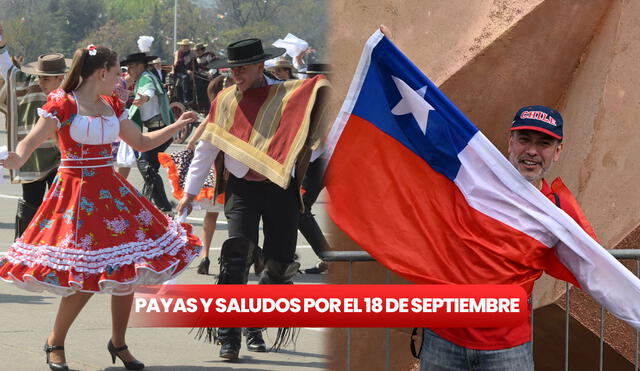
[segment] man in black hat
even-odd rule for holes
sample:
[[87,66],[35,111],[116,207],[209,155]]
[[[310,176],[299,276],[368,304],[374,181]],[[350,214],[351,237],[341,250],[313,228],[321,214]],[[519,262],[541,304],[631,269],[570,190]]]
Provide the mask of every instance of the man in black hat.
[[[223,156],[224,166],[229,174],[225,190],[225,214],[228,221],[229,238],[223,246],[220,259],[220,284],[246,284],[249,267],[252,261],[252,253],[257,247],[260,221],[262,218],[264,229],[264,244],[263,248],[266,264],[259,281],[260,284],[290,284],[299,267],[294,260],[297,238],[297,230],[299,214],[299,180],[293,179],[285,189],[268,180],[265,176],[237,160],[225,152]],[[236,94],[242,94],[253,89],[275,84],[282,82],[270,78],[264,74],[264,61],[283,54],[286,50],[279,48],[263,49],[260,39],[247,39],[228,45],[227,60],[212,61],[213,68],[230,67],[235,84]],[[185,186],[185,197],[180,201],[178,212],[186,211],[190,213],[192,201],[199,192],[206,176],[219,152],[218,148],[206,141],[200,141],[188,174]],[[241,340],[241,328],[219,328],[217,334],[217,340],[221,344],[220,357],[232,359],[238,358]],[[250,328],[245,330],[247,348],[251,351],[267,351],[260,329]],[[276,344],[287,336],[285,332],[280,332]],[[217,171],[217,176],[223,172]]]
[[[70,65],[71,59],[65,59],[61,53],[49,53],[41,55],[36,62],[28,63],[21,68],[14,66],[8,53],[3,28],[0,24],[0,74],[5,81],[0,105],[7,105],[3,110],[6,116],[9,151],[14,150],[17,143],[29,133],[38,120],[38,109],[46,103],[46,96],[51,92],[59,87]],[[18,201],[18,206],[15,221],[15,238],[20,237],[34,216],[44,197],[46,189],[51,186],[56,174],[60,159],[60,154],[54,139],[49,139],[39,146],[24,165],[19,170],[10,170],[11,183],[21,183],[23,192],[22,197]],[[17,91],[23,92],[18,96]]]
[[[467,370],[470,364],[474,364],[474,369],[499,370],[534,370],[531,337],[532,331],[530,322],[526,321],[515,327],[487,328],[450,328],[424,329],[422,348],[420,352],[421,370],[443,369],[454,370]],[[508,159],[521,175],[539,189],[542,193],[570,216],[595,239],[592,229],[580,210],[577,201],[558,177],[550,186],[543,177],[559,159],[563,148],[563,120],[559,112],[546,106],[534,105],[521,108],[516,114],[512,123],[508,149]],[[526,288],[530,297],[533,284]],[[531,303],[526,309],[531,310]]]
[[[136,81],[134,89],[134,100],[129,112],[130,119],[138,124],[141,130],[145,126],[149,132],[160,130],[174,121],[173,114],[169,106],[169,101],[160,81],[156,75],[147,69],[147,64],[158,57],[148,56],[141,52],[130,55],[120,63],[127,66],[129,75]],[[171,139],[154,149],[141,153],[137,163],[144,180],[143,195],[154,202],[159,209],[164,212],[171,212],[172,206],[167,197],[165,191],[163,181],[159,174],[159,167],[158,152],[164,152],[173,141]]]

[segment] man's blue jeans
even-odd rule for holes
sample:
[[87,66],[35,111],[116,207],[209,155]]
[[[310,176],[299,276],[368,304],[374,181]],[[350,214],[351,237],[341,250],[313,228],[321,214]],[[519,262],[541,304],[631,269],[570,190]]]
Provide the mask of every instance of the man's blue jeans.
[[534,371],[531,341],[530,342],[511,348],[496,350],[478,350],[461,347],[442,338],[428,329],[424,329],[423,343],[420,352],[420,371],[442,371],[446,370],[451,371],[457,370],[490,371],[510,371],[514,370],[523,371]]

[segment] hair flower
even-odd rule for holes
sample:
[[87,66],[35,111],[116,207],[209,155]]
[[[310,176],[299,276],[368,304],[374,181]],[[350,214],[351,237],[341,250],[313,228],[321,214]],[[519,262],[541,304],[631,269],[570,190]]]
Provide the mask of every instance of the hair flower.
[[89,55],[91,56],[95,56],[97,53],[97,47],[95,45],[91,44],[90,43],[87,47]]

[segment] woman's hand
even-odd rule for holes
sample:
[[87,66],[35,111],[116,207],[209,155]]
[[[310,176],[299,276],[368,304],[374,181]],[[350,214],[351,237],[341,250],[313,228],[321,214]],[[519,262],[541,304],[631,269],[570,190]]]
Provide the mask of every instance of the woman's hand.
[[0,160],[0,166],[1,166],[8,169],[18,169],[23,165],[23,161],[21,157],[15,152],[8,152],[8,157],[4,160]]
[[174,124],[175,125],[179,128],[181,128],[192,122],[197,121],[198,117],[196,113],[192,111],[187,111],[183,113],[182,114]]

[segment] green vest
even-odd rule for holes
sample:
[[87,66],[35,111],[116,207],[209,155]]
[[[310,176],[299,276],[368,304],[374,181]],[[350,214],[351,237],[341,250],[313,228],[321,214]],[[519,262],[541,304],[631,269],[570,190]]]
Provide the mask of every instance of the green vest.
[[[157,97],[160,108],[159,110],[163,120],[167,126],[171,124],[175,121],[172,111],[169,106],[169,101],[166,93],[163,88],[159,79],[154,74],[149,71],[144,71],[136,83],[134,88],[134,92],[136,99],[141,94],[150,89],[154,90]],[[129,119],[133,120],[142,130],[142,122],[139,107],[132,105],[129,109]]]

